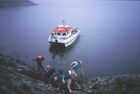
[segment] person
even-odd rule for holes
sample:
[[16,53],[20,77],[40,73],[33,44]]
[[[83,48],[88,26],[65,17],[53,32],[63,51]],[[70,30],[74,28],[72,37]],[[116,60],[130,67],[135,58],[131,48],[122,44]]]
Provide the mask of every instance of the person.
[[44,69],[42,65],[42,63],[44,59],[44,57],[40,55],[38,55],[35,57],[35,61],[37,64],[37,70],[45,71],[44,70]]
[[48,82],[52,75],[54,75],[56,71],[53,67],[49,67],[51,66],[49,65],[46,66],[45,75],[45,80],[48,84]]
[[78,61],[73,61],[70,65],[71,69],[72,69],[77,72],[79,70],[80,70],[80,74],[83,75],[84,75],[84,73],[82,69],[82,61],[80,60]]
[[77,75],[75,71],[76,70],[71,69],[73,68],[71,66],[70,69],[66,72],[65,77],[66,85],[69,92],[71,93],[72,91],[71,86],[73,80],[74,82],[77,78]]
[[66,88],[65,87],[65,83],[63,71],[61,68],[59,71],[52,75],[50,79],[49,78],[49,83],[52,83],[50,84],[58,90]]
[[82,61],[80,60],[76,61],[74,61],[70,64],[70,68],[72,71],[74,76],[75,74],[75,77],[73,77],[77,79],[73,79],[72,80],[71,85],[74,85],[72,87],[79,89],[83,88],[83,79],[82,79],[84,75],[84,73],[82,67]]

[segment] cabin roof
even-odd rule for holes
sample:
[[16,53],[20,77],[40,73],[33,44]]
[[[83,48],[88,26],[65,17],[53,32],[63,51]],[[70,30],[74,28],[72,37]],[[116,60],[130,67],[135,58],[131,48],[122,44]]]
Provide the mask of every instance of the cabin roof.
[[69,32],[71,28],[72,27],[68,26],[58,25],[54,30],[53,28],[53,32],[58,33],[62,33]]

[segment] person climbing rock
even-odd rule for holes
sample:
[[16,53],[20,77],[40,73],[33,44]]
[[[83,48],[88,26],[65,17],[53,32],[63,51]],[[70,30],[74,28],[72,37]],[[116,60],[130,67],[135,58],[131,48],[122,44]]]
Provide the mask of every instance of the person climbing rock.
[[66,72],[65,77],[66,84],[67,88],[70,93],[72,92],[71,86],[72,82],[76,80],[77,79],[77,75],[75,71],[76,70],[73,70],[70,66],[70,69]]
[[56,90],[64,90],[65,88],[65,83],[63,71],[62,69],[61,69],[56,72],[56,73],[52,75],[49,81],[49,82],[52,86],[56,88]]
[[46,83],[48,83],[50,78],[52,78],[50,77],[56,73],[56,70],[52,67],[49,65],[46,66],[45,75],[45,79]]
[[82,69],[82,61],[78,60],[80,61],[73,61],[70,65],[70,66],[73,70],[77,72],[79,70],[80,71],[80,75],[84,75],[84,73]]
[[37,64],[37,70],[44,71],[44,67],[43,69],[42,62],[44,61],[44,57],[40,55],[35,56],[35,59],[34,59]]

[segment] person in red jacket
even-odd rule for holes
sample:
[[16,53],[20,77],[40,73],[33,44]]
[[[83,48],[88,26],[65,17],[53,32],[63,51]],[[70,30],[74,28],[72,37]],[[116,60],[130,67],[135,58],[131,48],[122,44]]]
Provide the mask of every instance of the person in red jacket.
[[44,70],[44,69],[42,65],[43,60],[44,62],[44,57],[40,55],[38,55],[35,57],[35,61],[37,64],[37,70],[45,71]]

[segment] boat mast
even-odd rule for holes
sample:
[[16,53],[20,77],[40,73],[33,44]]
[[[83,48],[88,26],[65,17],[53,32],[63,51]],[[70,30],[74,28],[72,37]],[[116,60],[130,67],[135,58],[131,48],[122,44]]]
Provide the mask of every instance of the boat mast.
[[62,23],[65,28],[65,22],[66,21],[62,20]]

